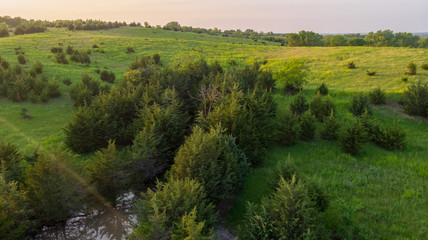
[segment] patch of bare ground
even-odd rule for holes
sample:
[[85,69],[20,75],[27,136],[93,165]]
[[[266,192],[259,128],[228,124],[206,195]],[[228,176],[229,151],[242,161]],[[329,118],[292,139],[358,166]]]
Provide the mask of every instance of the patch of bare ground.
[[216,240],[233,240],[237,239],[230,231],[225,225],[226,221],[226,217],[233,203],[235,198],[229,198],[231,199],[226,199],[218,203],[216,207],[216,211],[218,212],[217,222],[218,220],[218,226],[214,234],[215,234]]
[[400,115],[406,118],[414,120],[419,120],[427,122],[428,120],[428,118],[427,117],[417,116],[413,116],[406,113],[401,105],[396,102],[387,102],[384,106],[387,108],[391,109]]

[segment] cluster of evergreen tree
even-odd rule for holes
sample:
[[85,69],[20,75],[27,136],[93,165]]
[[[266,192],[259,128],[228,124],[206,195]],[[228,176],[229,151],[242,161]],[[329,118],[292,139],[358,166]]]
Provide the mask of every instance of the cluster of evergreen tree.
[[[29,100],[34,103],[47,102],[49,99],[58,97],[61,95],[58,82],[54,77],[52,80],[48,80],[46,76],[42,75],[43,70],[43,66],[40,62],[36,61],[29,72],[25,71],[19,64],[13,67],[4,59],[0,57],[0,96],[4,97],[16,102],[20,102]],[[18,52],[18,57],[23,56],[22,52]]]
[[47,28],[44,23],[45,22],[39,21],[28,21],[30,22],[26,22],[19,25],[15,28],[14,33],[15,35],[19,35],[35,33],[44,32],[48,29]]

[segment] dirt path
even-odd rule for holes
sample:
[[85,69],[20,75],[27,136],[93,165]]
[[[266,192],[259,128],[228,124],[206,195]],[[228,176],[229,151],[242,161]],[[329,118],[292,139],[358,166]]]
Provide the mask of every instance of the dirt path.
[[216,211],[218,211],[218,215],[217,219],[218,223],[218,227],[215,231],[216,240],[235,240],[236,238],[225,225],[226,221],[226,217],[229,210],[233,203],[234,199],[235,198],[230,198],[232,199],[227,199],[220,202],[216,207]]

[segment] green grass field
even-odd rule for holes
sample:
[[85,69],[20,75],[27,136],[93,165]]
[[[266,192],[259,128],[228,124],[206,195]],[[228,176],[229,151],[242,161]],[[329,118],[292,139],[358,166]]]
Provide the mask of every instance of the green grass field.
[[[396,122],[407,131],[406,145],[402,151],[387,151],[371,144],[365,144],[360,154],[354,157],[344,154],[337,142],[329,142],[318,139],[308,142],[300,142],[290,147],[272,146],[267,152],[264,163],[251,171],[244,188],[237,196],[227,220],[229,227],[237,229],[245,212],[246,201],[258,202],[269,190],[268,185],[273,167],[290,155],[296,164],[301,175],[321,184],[328,194],[332,204],[327,214],[340,214],[348,216],[358,227],[362,237],[368,239],[428,239],[428,126],[426,119],[407,117],[397,105],[397,100],[408,84],[420,80],[428,83],[428,72],[420,69],[421,63],[428,63],[428,49],[353,47],[281,47],[271,43],[265,45],[246,39],[242,39],[150,29],[126,27],[112,30],[72,32],[60,29],[53,29],[45,33],[0,38],[0,55],[13,65],[18,64],[14,48],[21,47],[28,61],[25,67],[30,68],[37,60],[43,63],[44,71],[49,78],[55,77],[59,80],[62,96],[45,104],[14,103],[6,99],[0,99],[0,139],[17,144],[26,152],[33,152],[34,148],[59,145],[65,138],[62,130],[72,117],[74,109],[69,97],[69,88],[61,82],[66,77],[70,77],[73,83],[78,82],[85,71],[97,79],[96,69],[106,67],[116,74],[116,85],[130,64],[138,56],[159,53],[163,64],[170,64],[189,55],[203,55],[208,62],[216,60],[226,67],[228,61],[233,59],[240,63],[244,63],[267,59],[269,67],[274,68],[283,61],[294,58],[305,59],[309,70],[304,92],[308,99],[313,97],[317,86],[322,82],[326,83],[335,102],[339,119],[345,122],[353,118],[348,111],[350,97],[355,93],[379,87],[387,91],[387,106],[374,107],[374,117],[387,126]],[[92,49],[90,66],[71,62],[67,65],[57,64],[49,48],[62,44],[64,48],[70,43],[75,49]],[[411,60],[419,66],[417,75],[409,77],[408,83],[401,81],[407,65]],[[293,97],[277,92],[275,96],[280,111],[286,108]],[[20,112],[25,107],[34,119],[22,119]],[[372,77],[365,76],[366,69],[374,69],[377,74]],[[357,69],[347,69],[346,64],[352,60],[356,65]],[[125,54],[127,46],[135,48],[135,53]],[[105,53],[96,52],[92,47],[96,43]]]

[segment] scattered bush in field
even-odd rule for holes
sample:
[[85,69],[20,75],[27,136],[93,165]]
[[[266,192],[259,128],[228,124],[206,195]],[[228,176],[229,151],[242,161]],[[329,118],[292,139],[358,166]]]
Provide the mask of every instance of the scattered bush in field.
[[300,135],[300,128],[299,121],[298,117],[290,112],[286,112],[282,114],[279,114],[278,119],[277,125],[278,132],[277,141],[278,139],[279,144],[287,146],[293,144],[299,139]]
[[398,127],[399,126],[395,125],[392,127],[387,127],[379,125],[376,125],[373,130],[373,137],[372,141],[377,145],[388,150],[398,149],[402,149],[405,142],[406,132]]
[[356,67],[354,62],[352,61],[347,64],[348,69],[355,69]]
[[0,58],[0,67],[1,67],[5,70],[9,69],[10,68],[10,64],[4,59],[1,57]]
[[96,44],[94,44],[93,43],[92,48],[96,49],[94,48],[98,48],[100,47]]
[[373,109],[371,109],[368,96],[367,96],[361,92],[356,95],[353,96],[351,100],[351,105],[349,109],[349,110],[354,116],[358,116],[363,114],[366,110],[370,115],[372,110]]
[[92,98],[100,93],[100,83],[92,78],[85,72],[83,76],[82,75],[82,79],[81,83],[76,84],[71,88],[70,93],[70,98],[71,98],[74,105],[77,106],[90,105],[92,101]]
[[423,82],[419,81],[415,84],[410,85],[404,93],[402,97],[401,102],[403,105],[404,109],[408,114],[413,115],[426,116],[428,115],[427,111],[428,107],[428,85],[425,83],[421,83]]
[[428,70],[428,63],[425,63],[421,65],[421,69],[426,70]]
[[316,125],[316,118],[308,111],[309,112],[305,112],[300,118],[300,137],[301,139],[306,141],[311,140],[313,139],[315,135]]
[[156,53],[157,54],[152,55],[154,56],[152,57],[155,65],[162,65],[160,58],[160,55]]
[[287,181],[281,177],[277,185],[276,191],[270,196],[262,200],[260,205],[253,204],[249,203],[247,209],[247,214],[248,222],[243,234],[243,239],[259,240],[280,239],[316,239],[319,237],[316,229],[316,224],[319,214],[314,201],[310,198],[307,186],[302,181],[298,181],[294,175],[291,180]]
[[338,139],[338,130],[340,129],[340,125],[336,119],[334,115],[334,114],[333,110],[328,117],[325,117],[321,127],[320,136],[321,138],[325,140],[334,141]]
[[17,146],[13,144],[9,143],[5,143],[2,141],[0,141],[0,174],[4,179],[7,183],[13,181],[20,183],[24,183],[25,173],[25,167],[20,163],[24,160],[24,156],[20,152]]
[[17,55],[18,61],[19,63],[24,65],[25,63],[26,65],[27,61],[25,57],[22,53],[20,53]]
[[63,48],[61,47],[51,47],[51,53],[63,53]]
[[63,64],[68,64],[68,60],[66,59],[66,55],[63,53],[58,53],[55,55],[56,63]]
[[295,59],[293,59],[285,63],[284,63],[278,71],[274,73],[274,79],[279,83],[284,85],[284,91],[289,94],[293,94],[302,90],[303,83],[306,83],[305,77],[306,75],[306,68],[303,61]]
[[370,91],[368,97],[369,95],[370,103],[377,105],[385,104],[386,97],[385,96],[385,90],[384,92],[381,88],[377,88]]
[[47,88],[46,88],[48,92],[49,98],[55,98],[60,96],[61,94],[60,89],[59,91],[59,86],[58,82],[56,78],[53,78],[52,81],[48,82],[47,84]]
[[79,204],[80,196],[77,192],[78,187],[76,179],[72,179],[72,174],[68,171],[73,171],[73,167],[69,164],[71,157],[68,152],[58,150],[56,153],[40,151],[39,150],[37,160],[32,168],[27,170],[25,185],[28,192],[29,202],[32,209],[39,223],[44,224],[51,224],[65,221],[71,214],[75,210],[81,205]]
[[32,68],[36,74],[41,74],[43,71],[43,64],[38,61],[36,61]]
[[216,201],[231,197],[234,192],[242,186],[247,170],[247,163],[245,155],[237,146],[233,137],[225,134],[221,127],[211,128],[206,134],[200,127],[196,126],[193,130],[193,134],[186,138],[185,142],[179,149],[174,161],[171,171],[171,177],[175,179],[184,179],[188,178],[197,180],[203,186],[207,193],[209,199]]
[[368,76],[372,76],[376,75],[376,71],[374,70],[368,69],[370,70],[366,70],[366,75]]
[[91,64],[90,56],[89,58],[89,53],[87,52],[75,50],[72,55],[71,54],[70,60],[74,62],[85,63],[89,64],[90,62]]
[[335,111],[335,107],[333,102],[330,96],[322,96],[318,94],[313,98],[313,99],[311,103],[310,104],[310,111],[318,120],[322,122],[325,117],[329,116],[332,111],[334,112]]
[[407,66],[407,70],[406,74],[409,75],[416,75],[417,66],[416,65],[414,62],[410,62]]
[[[158,182],[154,191],[150,189],[143,195],[143,199],[138,201],[135,205],[138,223],[131,234],[126,237],[132,240],[142,239],[197,239],[205,240],[212,239],[212,228],[215,222],[214,206],[210,204],[202,185],[195,180],[186,179],[176,180],[170,179],[167,183]],[[184,221],[184,225],[197,226],[197,228],[190,230],[183,226]],[[192,231],[189,237],[187,231]],[[189,220],[194,219],[188,223],[185,219]],[[199,236],[195,238],[191,236]]]
[[32,117],[32,115],[28,114],[27,115],[28,109],[24,108],[22,108],[21,114],[22,118],[27,119],[31,119]]
[[318,93],[323,96],[328,95],[328,91],[329,92],[327,87],[326,84],[322,83],[321,85],[317,87],[317,93]]
[[68,77],[67,77],[64,79],[63,80],[64,85],[69,86],[73,83],[72,82],[70,78]]
[[115,79],[115,74],[111,71],[107,71],[106,69],[102,69],[104,70],[101,70],[99,74],[100,74],[100,79],[105,82],[112,83],[113,83]]
[[408,81],[408,77],[404,76],[402,78],[401,76],[401,81],[406,82]]
[[74,50],[72,46],[70,45],[68,45],[66,49],[66,54],[71,55],[73,54]]
[[135,51],[133,47],[128,46],[126,49],[126,53],[128,54],[136,52]]
[[290,103],[289,108],[292,113],[299,116],[301,115],[309,109],[309,105],[306,100],[306,99],[303,94],[299,93],[296,97],[294,97],[293,101]]
[[127,176],[124,171],[124,165],[126,162],[119,156],[114,141],[109,141],[107,148],[101,150],[96,152],[93,162],[89,168],[88,173],[90,177],[90,181],[91,185],[95,188],[97,194],[101,194],[106,200],[114,206],[116,205],[116,200],[125,189],[125,180]]
[[355,122],[351,123],[341,135],[340,137],[340,141],[343,151],[352,155],[356,155],[360,151],[361,147],[367,140],[367,134],[366,130],[363,126],[359,121],[353,121]]

